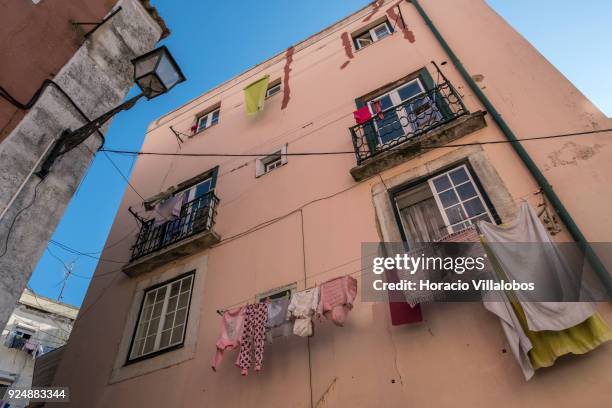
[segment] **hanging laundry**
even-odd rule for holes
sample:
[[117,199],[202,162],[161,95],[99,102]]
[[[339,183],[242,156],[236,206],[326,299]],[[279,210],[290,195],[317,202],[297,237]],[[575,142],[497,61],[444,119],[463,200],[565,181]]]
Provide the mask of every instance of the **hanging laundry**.
[[247,305],[245,311],[245,317],[244,326],[240,342],[240,352],[235,363],[241,370],[241,375],[247,375],[248,371],[251,366],[252,354],[254,354],[255,364],[254,371],[260,371],[262,367],[265,342],[265,325],[267,321],[267,305],[264,303],[256,303],[258,304]]
[[216,343],[216,350],[212,362],[212,367],[213,371],[216,371],[222,361],[225,351],[232,350],[239,346],[243,331],[245,318],[245,313],[246,307],[241,307],[236,309],[225,311],[222,316],[221,331],[220,335]]
[[382,108],[381,102],[380,100],[376,100],[371,103],[373,114],[376,115],[378,119],[384,119],[384,114]]
[[289,336],[292,332],[293,326],[293,322],[287,318],[287,312],[290,300],[289,293],[288,291],[287,295],[282,297],[273,299],[267,302],[267,308],[268,318],[266,324],[266,336],[269,343],[272,343],[274,338]]
[[255,116],[259,111],[263,110],[264,106],[266,93],[268,86],[269,80],[269,76],[266,75],[265,77],[251,84],[244,89],[245,103],[246,111],[249,116]]
[[293,330],[293,334],[303,337],[312,336],[313,332],[312,318],[316,312],[319,302],[320,291],[318,287],[314,287],[300,292],[294,293],[291,298],[287,313],[287,317],[294,320]]
[[349,312],[352,308],[357,291],[357,280],[350,276],[344,276],[327,281],[320,286],[320,300],[317,313],[324,316],[338,326],[343,326]]
[[[403,292],[392,291],[388,290],[389,309],[391,320],[391,324],[394,326],[421,322],[423,320],[421,308],[419,304],[413,306],[406,302]],[[386,281],[390,283],[398,283],[399,281],[396,270],[386,270],[385,275]]]
[[360,108],[353,112],[354,117],[357,124],[360,125],[364,124],[372,118],[372,115],[368,106],[364,104],[364,106]]
[[[527,380],[532,377],[536,368],[551,365],[559,355],[570,353],[582,354],[611,339],[612,334],[606,324],[596,312],[595,304],[588,302],[539,302],[532,299],[527,291],[516,292],[487,292],[483,300],[486,309],[498,316],[511,349]],[[518,217],[508,225],[498,226],[482,221],[478,224],[482,232],[484,245],[498,279],[534,282],[548,288],[559,288],[558,296],[563,296],[563,290],[575,288],[577,284],[565,260],[555,248],[550,238],[535,212],[526,201],[520,205]],[[500,243],[535,243],[540,244],[529,246],[536,252],[528,253],[525,245],[500,245]],[[542,250],[541,244],[547,244],[547,250]]]
[[528,356],[532,366],[536,370],[540,368],[552,366],[558,357],[567,354],[584,354],[595,349],[600,345],[608,341],[612,340],[612,330],[597,312],[578,325],[559,331],[546,330],[542,331],[532,331],[528,327],[525,315],[520,303],[516,302],[512,302],[513,309],[519,320],[521,327],[533,346],[528,352]]
[[[427,270],[421,262],[416,270],[400,269],[396,270],[398,279],[417,282],[417,286],[412,290],[407,290],[403,291],[407,303],[413,308],[420,303],[433,302],[436,298],[436,292],[425,289],[421,289],[418,282],[427,280],[436,281],[441,281],[441,275],[439,270]],[[427,257],[435,257],[434,246],[430,243],[419,243],[419,246],[406,252],[407,256],[412,258]]]
[[[478,222],[487,246],[487,250],[491,252],[497,265],[507,279],[522,282],[534,282],[537,288],[545,288],[558,299],[577,298],[575,291],[580,288],[580,277],[571,270],[565,259],[553,242],[533,209],[525,201],[520,205],[518,217],[508,225],[498,226],[485,221]],[[576,325],[584,321],[596,311],[595,305],[590,302],[538,302],[529,291],[517,292],[518,299],[524,310],[530,329],[538,331],[543,330],[562,330]],[[539,245],[515,245],[523,243],[536,243]]]
[[160,202],[155,208],[155,225],[159,225],[167,221],[178,218],[180,214],[182,207],[186,202],[188,196],[183,191],[177,194],[170,197],[165,200]]

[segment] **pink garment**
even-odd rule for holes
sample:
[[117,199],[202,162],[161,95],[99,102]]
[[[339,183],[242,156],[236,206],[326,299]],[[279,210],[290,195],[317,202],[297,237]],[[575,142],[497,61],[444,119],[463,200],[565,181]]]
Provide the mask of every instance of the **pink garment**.
[[371,103],[371,104],[373,112],[378,118],[379,119],[384,119],[384,114],[382,110],[381,100],[377,100]]
[[[254,371],[260,371],[262,367],[265,342],[265,327],[268,317],[268,307],[266,303],[263,302],[245,306],[245,315],[244,328],[240,342],[240,352],[235,363],[241,370],[241,375],[247,375],[248,371],[251,366],[251,355],[254,354],[255,362],[255,366]],[[255,350],[252,352],[252,347]]]
[[356,296],[357,290],[357,280],[349,276],[344,276],[327,281],[320,286],[320,302],[318,308],[318,314],[323,315],[335,324],[342,327],[349,311],[353,308],[353,302]]
[[227,350],[231,350],[237,348],[240,344],[240,340],[243,332],[245,317],[245,311],[246,307],[241,307],[236,309],[227,311],[223,314],[221,328],[221,333],[216,344],[216,351],[212,361],[212,367],[213,371],[216,371],[223,358],[224,352]]
[[159,225],[167,221],[178,218],[180,214],[182,207],[186,202],[187,198],[187,193],[186,195],[184,191],[172,196],[161,202],[156,206],[154,215],[156,216],[155,224]]
[[457,232],[454,232],[443,237],[436,242],[462,242],[479,243],[480,239],[479,235],[474,226],[473,225]]
[[353,112],[353,114],[357,124],[360,125],[366,122],[371,119],[372,116],[369,107],[366,105]]

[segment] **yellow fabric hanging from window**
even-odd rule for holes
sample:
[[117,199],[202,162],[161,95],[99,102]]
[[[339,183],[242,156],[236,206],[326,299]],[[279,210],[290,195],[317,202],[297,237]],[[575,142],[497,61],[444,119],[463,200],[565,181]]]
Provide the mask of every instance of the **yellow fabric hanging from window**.
[[244,88],[245,100],[246,111],[249,116],[255,116],[259,111],[263,110],[267,88],[268,88],[269,76],[265,76],[265,77],[255,82]]

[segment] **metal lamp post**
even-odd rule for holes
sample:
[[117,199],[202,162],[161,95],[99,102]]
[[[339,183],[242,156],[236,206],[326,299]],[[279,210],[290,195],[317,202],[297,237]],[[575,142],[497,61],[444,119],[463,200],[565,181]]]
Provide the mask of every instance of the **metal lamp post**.
[[40,168],[35,174],[41,178],[45,178],[57,158],[71,150],[86,140],[91,134],[95,132],[116,114],[122,111],[131,109],[143,96],[149,100],[167,92],[175,86],[186,80],[178,65],[164,45],[141,56],[135,58],[131,61],[134,66],[134,80],[142,92],[125,102],[75,130],[64,130],[43,162]]

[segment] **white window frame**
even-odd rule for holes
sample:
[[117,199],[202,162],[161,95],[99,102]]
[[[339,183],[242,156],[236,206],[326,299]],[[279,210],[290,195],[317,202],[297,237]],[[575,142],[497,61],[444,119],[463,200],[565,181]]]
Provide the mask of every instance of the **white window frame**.
[[271,85],[266,91],[266,98],[269,98],[281,92],[281,84],[279,81],[278,83]]
[[[133,334],[127,362],[138,361],[156,353],[182,345],[185,339],[185,335],[188,322],[189,313],[195,278],[195,274],[191,272],[185,275],[145,290]],[[159,321],[155,335],[153,348],[145,353],[144,349],[148,331],[152,319],[147,320],[146,328],[142,331],[140,326],[142,321],[147,297],[152,292],[158,293],[161,289],[165,290],[161,311],[159,317]],[[176,298],[175,307],[171,312],[173,321],[169,329],[164,330],[166,319],[171,298]],[[170,330],[170,337],[167,345],[161,346],[162,333]],[[185,310],[183,323],[177,324],[176,320],[176,316],[180,310]],[[172,341],[174,330],[182,325],[182,331],[178,340]],[[184,293],[188,293],[185,306],[179,308],[180,296]],[[172,285],[179,284],[179,292],[174,296],[170,297]],[[182,291],[182,284],[189,279],[189,287],[188,291]],[[136,345],[141,339],[143,343],[140,351],[138,351]],[[155,306],[155,300],[151,308],[151,315]]]
[[[198,133],[218,123],[220,119],[220,107],[213,110],[197,118],[196,129],[195,133]],[[216,113],[216,120],[214,117]]]
[[[430,188],[443,219],[448,233],[454,232],[453,227],[462,225],[463,223],[465,228],[473,224],[473,220],[479,218],[484,214],[488,215],[490,223],[495,221],[481,192],[472,175],[466,165],[459,165],[439,174],[437,174],[427,180]],[[469,216],[465,207],[464,202],[478,197],[485,211],[486,212],[475,216]],[[446,209],[457,205],[461,206],[462,211],[466,218],[451,225],[447,214]],[[458,204],[453,204],[445,209],[440,199],[439,195],[452,189],[459,200]],[[462,200],[457,191],[457,187],[469,183],[471,183],[477,195],[466,200]],[[439,192],[435,189],[434,180],[444,175],[447,175],[451,183],[451,187],[443,191]],[[463,168],[468,177],[467,181],[455,185],[448,174],[462,168]]]
[[256,159],[256,177],[259,177],[272,171],[288,163],[287,148],[287,143],[281,147],[281,148],[270,154],[264,157]]
[[[374,115],[373,103],[387,96],[389,96],[393,105],[397,107],[409,100],[417,97],[426,93],[427,91],[420,76],[412,79],[381,95],[376,96],[375,98],[367,102],[371,114]],[[408,86],[413,83],[418,84],[420,91],[414,95],[406,99],[402,99],[399,93],[399,89]],[[404,136],[412,132],[416,131],[413,122],[409,120],[399,121],[404,131]],[[383,144],[378,127],[378,123],[374,119],[373,123],[376,131],[377,140],[379,144]],[[411,111],[410,113],[405,105],[404,105],[398,113],[399,116],[403,115],[409,119]],[[434,106],[434,101],[428,97],[430,106]]]
[[[393,32],[390,25],[388,20],[386,20],[381,23],[359,34],[354,36],[354,43],[357,50],[363,49],[363,48],[391,35]],[[376,33],[376,29],[377,29],[383,26],[386,28],[387,33],[384,37],[379,37]],[[365,39],[361,37],[369,33],[371,39],[366,39],[371,42],[367,43],[369,44],[362,45],[359,40]]]

